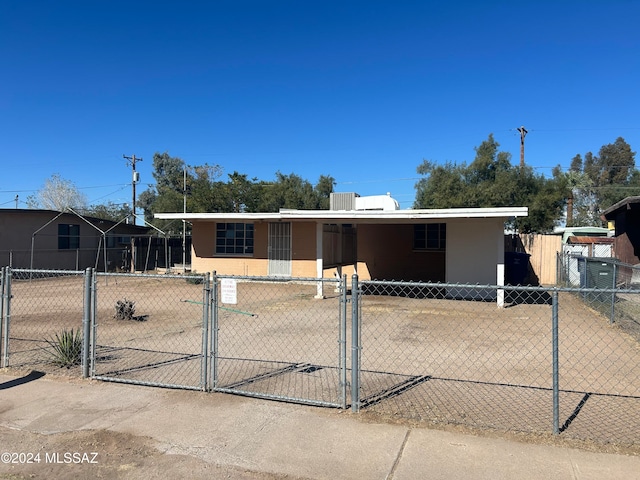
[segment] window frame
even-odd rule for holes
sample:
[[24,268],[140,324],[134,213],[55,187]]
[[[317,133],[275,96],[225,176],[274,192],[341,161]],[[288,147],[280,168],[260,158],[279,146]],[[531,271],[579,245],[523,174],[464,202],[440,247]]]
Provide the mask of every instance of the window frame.
[[250,222],[217,222],[216,227],[214,253],[217,256],[253,256],[255,246],[254,242],[255,236],[255,230],[254,223]]
[[433,223],[415,224],[413,230],[413,250],[420,252],[446,252],[446,223],[440,223]]
[[80,248],[80,224],[69,224],[59,223],[58,226],[58,250],[76,250]]

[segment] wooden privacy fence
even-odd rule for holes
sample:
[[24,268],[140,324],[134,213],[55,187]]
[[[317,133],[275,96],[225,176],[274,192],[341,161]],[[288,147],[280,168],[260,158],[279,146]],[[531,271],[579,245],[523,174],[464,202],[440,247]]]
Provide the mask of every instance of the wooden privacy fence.
[[556,263],[557,253],[562,251],[561,235],[523,234],[509,234],[505,236],[505,252],[523,252],[529,254],[529,273],[525,282],[529,284],[550,285],[556,284]]

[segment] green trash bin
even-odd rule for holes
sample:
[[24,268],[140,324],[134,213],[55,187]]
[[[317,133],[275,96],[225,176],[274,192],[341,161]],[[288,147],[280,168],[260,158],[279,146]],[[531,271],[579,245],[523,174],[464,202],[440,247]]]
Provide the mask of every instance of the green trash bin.
[[[584,285],[580,285],[585,288],[591,288],[608,289],[615,288],[615,263],[609,258],[586,257],[584,267]],[[589,292],[587,295],[590,300],[599,301],[611,301],[611,293]]]

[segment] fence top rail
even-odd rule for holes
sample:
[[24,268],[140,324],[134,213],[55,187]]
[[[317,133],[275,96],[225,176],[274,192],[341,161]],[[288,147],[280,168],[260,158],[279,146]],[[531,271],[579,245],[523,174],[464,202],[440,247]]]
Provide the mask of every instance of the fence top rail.
[[83,270],[62,270],[40,269],[26,269],[6,267],[13,273],[20,273],[43,274],[64,276],[65,275],[84,275],[85,271]]
[[605,293],[621,293],[640,294],[640,289],[635,288],[598,288],[546,286],[516,285],[471,284],[453,283],[425,282],[398,281],[376,280],[359,280],[360,286],[374,286],[428,288],[442,288],[457,289],[480,290],[530,291],[533,292],[570,292],[577,293],[582,292]]
[[185,280],[192,279],[204,279],[207,274],[198,274],[192,273],[184,275],[185,274],[162,274],[140,273],[114,272],[100,272],[96,271],[96,275],[102,277],[122,277],[145,278],[170,279],[181,279]]
[[229,275],[215,274],[214,272],[214,277],[218,279],[231,279],[249,281],[269,282],[276,283],[315,283],[319,282],[328,283],[340,283],[342,279],[336,278],[327,278],[305,277],[283,277],[261,276],[249,276]]

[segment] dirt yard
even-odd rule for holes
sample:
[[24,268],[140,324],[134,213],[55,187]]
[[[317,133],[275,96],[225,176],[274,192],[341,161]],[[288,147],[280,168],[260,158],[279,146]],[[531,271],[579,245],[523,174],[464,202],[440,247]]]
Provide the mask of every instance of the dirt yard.
[[[251,393],[337,404],[341,402],[341,373],[350,381],[351,353],[351,303],[345,305],[346,319],[334,284],[325,284],[325,299],[315,299],[316,284],[249,282],[238,283],[238,304],[219,304],[217,333],[203,328],[203,286],[180,278],[130,277],[99,277],[96,308],[96,375],[137,382],[200,388],[214,366],[202,364],[203,340],[217,344],[216,385]],[[508,431],[549,432],[552,419],[552,312],[548,297],[523,298],[500,310],[494,302],[456,300],[443,296],[363,295],[360,304],[361,399],[370,411],[389,419],[403,419]],[[572,293],[560,294],[558,341],[559,353],[560,422],[565,436],[604,442],[640,443],[640,347],[638,341]],[[45,340],[64,328],[82,328],[83,278],[61,278],[13,282],[9,365],[60,373],[60,369],[51,365]],[[114,318],[116,302],[126,299],[135,303],[135,313],[127,321]],[[66,372],[78,376],[79,367]]]

